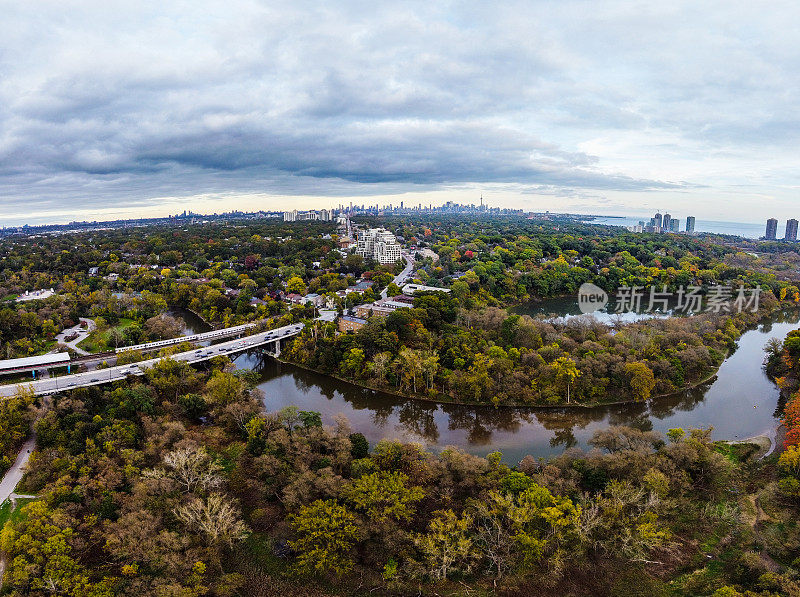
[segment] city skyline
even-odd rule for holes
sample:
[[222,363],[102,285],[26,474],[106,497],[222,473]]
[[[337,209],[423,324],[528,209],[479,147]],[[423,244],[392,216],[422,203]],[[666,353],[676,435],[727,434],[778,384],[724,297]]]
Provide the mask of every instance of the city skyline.
[[667,204],[675,211],[713,220],[724,204],[726,221],[762,221],[768,215],[790,218],[798,187],[795,142],[800,130],[795,101],[799,84],[793,59],[800,32],[789,26],[800,14],[796,4],[778,2],[769,12],[743,2],[701,6],[687,2],[633,7],[623,2],[608,2],[587,12],[581,2],[514,4],[490,8],[479,5],[375,4],[366,13],[357,2],[328,5],[234,1],[226,4],[202,3],[189,13],[181,7],[87,2],[77,6],[18,4],[8,7],[0,27],[4,39],[0,91],[0,224],[163,216],[189,209],[197,211],[319,209],[336,202],[439,204],[485,193],[497,207],[541,211],[643,215]]

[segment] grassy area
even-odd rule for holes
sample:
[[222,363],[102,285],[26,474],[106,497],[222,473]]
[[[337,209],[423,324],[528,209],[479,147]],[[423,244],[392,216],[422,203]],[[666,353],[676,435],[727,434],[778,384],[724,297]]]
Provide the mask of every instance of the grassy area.
[[112,330],[117,330],[121,332],[135,323],[132,319],[123,318],[119,320],[118,324],[103,331],[95,330],[86,338],[77,345],[80,348],[89,352],[93,353],[115,348],[114,344],[108,340]]
[[42,354],[46,354],[53,350],[57,346],[57,342],[54,338],[54,340],[49,340],[45,342],[43,348],[35,353],[40,355]]
[[17,523],[23,516],[21,510],[24,505],[39,498],[18,498],[16,501],[16,508],[12,511],[11,509],[12,505],[10,500],[6,500],[0,507],[0,529],[10,520]]
[[737,464],[751,460],[762,449],[757,443],[730,443],[721,441],[714,443],[714,448],[732,462]]

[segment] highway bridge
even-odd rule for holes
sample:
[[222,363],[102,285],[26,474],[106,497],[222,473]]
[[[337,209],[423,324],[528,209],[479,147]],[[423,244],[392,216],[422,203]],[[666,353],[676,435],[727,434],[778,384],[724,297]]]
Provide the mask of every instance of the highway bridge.
[[0,360],[0,375],[14,374],[41,371],[61,366],[69,367],[85,363],[106,360],[126,351],[140,351],[144,352],[153,351],[168,346],[186,342],[197,343],[208,342],[215,340],[240,336],[262,324],[259,321],[202,333],[118,348],[114,351],[89,354],[72,359],[67,352],[42,355],[16,359]]
[[150,342],[137,345],[123,347],[115,349],[117,354],[129,351],[147,351],[159,349],[163,347],[186,342],[199,342],[215,340],[222,338],[239,336],[256,327],[262,323],[259,321],[202,333],[186,336],[181,336],[176,338]]
[[[77,388],[103,384],[124,379],[131,375],[140,376],[144,374],[144,370],[154,365],[160,359],[154,358],[131,364],[115,366],[109,368],[16,384],[0,385],[0,399],[13,396],[19,388],[32,390],[35,395],[46,395]],[[171,355],[170,358],[194,364],[219,356],[229,356],[258,347],[265,347],[267,351],[275,356],[280,354],[281,342],[300,333],[305,325],[301,323],[262,332],[213,345]],[[186,341],[191,337],[184,337],[175,340]]]

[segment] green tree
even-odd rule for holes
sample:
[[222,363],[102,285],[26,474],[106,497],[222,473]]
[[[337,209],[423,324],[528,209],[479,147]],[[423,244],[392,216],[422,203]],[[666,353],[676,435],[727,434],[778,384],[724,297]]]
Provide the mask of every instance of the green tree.
[[570,388],[572,384],[581,374],[580,370],[577,369],[576,364],[573,360],[564,356],[560,356],[551,364],[551,368],[555,371],[556,378],[561,385],[566,387],[567,397],[567,403],[570,403]]
[[360,477],[345,492],[346,498],[352,503],[356,510],[364,512],[370,519],[380,522],[385,522],[391,519],[398,521],[403,520],[409,520],[414,514],[413,505],[424,497],[424,490],[420,487],[414,486],[408,487],[408,476],[401,472],[391,471],[381,471]]
[[466,574],[470,572],[479,554],[469,534],[472,519],[466,515],[459,517],[451,509],[436,511],[429,525],[427,533],[418,535],[415,539],[415,543],[424,555],[428,572],[434,578],[438,580],[445,580],[448,576],[455,572]]
[[359,377],[364,373],[364,368],[365,354],[363,349],[356,347],[349,349],[342,362],[340,368],[342,374],[346,376]]
[[367,457],[369,453],[369,443],[365,436],[361,433],[356,432],[349,435],[349,437],[351,444],[351,457],[355,460]]
[[499,574],[512,567],[521,566],[526,570],[538,564],[551,569],[560,569],[567,557],[567,549],[576,551],[580,544],[578,532],[581,509],[568,498],[552,495],[547,488],[534,484],[517,494],[492,491],[485,498],[475,504],[475,516],[479,542],[490,556],[492,564]]
[[210,404],[224,405],[239,401],[243,398],[247,390],[246,385],[239,377],[227,372],[215,370],[211,378],[207,382],[205,386],[205,393],[207,400]]
[[301,277],[296,276],[292,276],[287,282],[286,286],[287,292],[296,294],[305,295],[307,291],[306,286],[304,282]]
[[317,411],[299,411],[298,416],[301,422],[306,429],[309,429],[315,427],[322,427],[321,413]]
[[404,386],[408,387],[410,385],[415,394],[417,390],[417,380],[423,371],[422,359],[419,352],[404,346],[398,356],[398,363],[400,367],[401,377]]
[[387,285],[387,296],[391,297],[400,295],[402,292],[399,286],[396,283],[392,282]]
[[629,378],[631,390],[636,401],[643,401],[649,398],[655,385],[655,378],[651,369],[644,362],[635,362],[625,364],[625,371]]
[[355,515],[333,500],[317,500],[301,509],[296,515],[292,515],[289,519],[297,538],[290,542],[290,546],[297,552],[296,566],[299,572],[306,574],[323,574],[331,572],[341,575],[353,567],[352,551],[359,536]]
[[56,524],[56,517],[47,507],[44,501],[36,501],[23,507],[23,516],[16,526],[6,525],[2,532],[2,549],[10,558],[5,577],[7,582],[22,593],[80,595],[91,597],[109,597],[113,594],[111,586],[113,579],[108,579],[95,583],[91,582],[89,572],[78,560],[71,543],[75,532],[72,528]]

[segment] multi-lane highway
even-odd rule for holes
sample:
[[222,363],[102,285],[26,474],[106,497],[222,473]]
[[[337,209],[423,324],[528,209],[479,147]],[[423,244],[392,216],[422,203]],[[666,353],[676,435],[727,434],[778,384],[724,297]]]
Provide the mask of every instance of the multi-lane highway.
[[[159,359],[155,358],[131,364],[114,366],[102,369],[17,384],[0,385],[0,399],[13,396],[19,388],[30,389],[37,395],[53,394],[59,391],[102,384],[123,379],[131,375],[143,375],[145,369],[153,366]],[[279,345],[280,341],[298,334],[303,329],[304,324],[298,323],[205,347],[171,355],[172,359],[193,363],[197,363],[218,356],[227,356],[260,346]],[[181,341],[187,341],[185,336]]]

